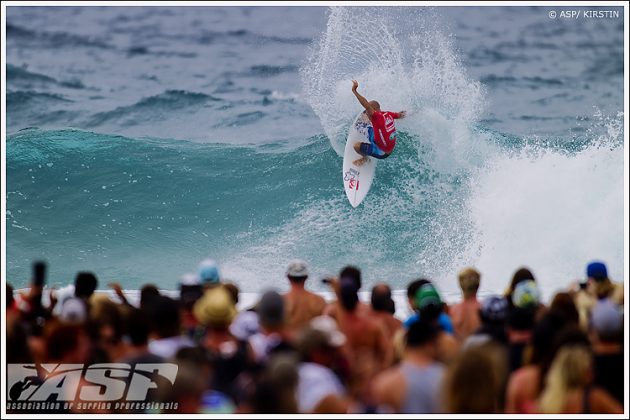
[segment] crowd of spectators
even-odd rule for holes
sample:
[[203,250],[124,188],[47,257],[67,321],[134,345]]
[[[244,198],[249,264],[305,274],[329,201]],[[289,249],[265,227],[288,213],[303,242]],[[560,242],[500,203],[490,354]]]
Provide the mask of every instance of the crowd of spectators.
[[[338,275],[325,280],[335,297],[327,300],[306,288],[310,268],[301,260],[291,261],[285,270],[289,288],[284,292],[266,290],[252,307],[241,308],[238,285],[222,279],[216,262],[204,259],[195,273],[181,277],[176,298],[148,283],[141,288],[139,302],[131,303],[119,284],[110,284],[113,293],[98,291],[99,281],[94,273],[81,272],[76,275],[73,296],[60,300],[53,294],[46,300],[41,263],[36,280],[27,288],[16,292],[6,284],[6,363],[23,365],[120,363],[132,367],[142,364],[174,363],[178,373],[173,383],[155,378],[156,388],[147,394],[146,401],[165,403],[158,409],[140,409],[121,404],[87,409],[96,413],[471,413],[624,413],[624,319],[623,284],[610,281],[605,264],[596,261],[587,265],[584,279],[568,286],[544,304],[535,275],[527,267],[516,270],[504,293],[478,298],[482,275],[473,268],[465,268],[452,280],[458,282],[462,292],[460,301],[447,306],[436,283],[422,277],[409,282],[406,295],[413,316],[398,320],[390,286],[382,281],[372,286],[369,302],[358,298],[363,286],[360,268],[345,266]],[[18,399],[26,388],[48,380],[40,367],[39,374],[27,383],[9,384],[10,401]],[[62,406],[58,411],[73,412],[77,406]]]

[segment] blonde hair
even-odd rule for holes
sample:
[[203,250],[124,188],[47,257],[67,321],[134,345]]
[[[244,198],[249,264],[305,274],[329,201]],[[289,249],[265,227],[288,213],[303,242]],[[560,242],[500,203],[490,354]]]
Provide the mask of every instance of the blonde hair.
[[459,284],[463,292],[466,297],[476,294],[480,284],[480,274],[475,268],[469,267],[461,271],[458,276]]
[[588,375],[592,362],[592,357],[588,348],[583,345],[572,345],[561,348],[555,357],[546,376],[546,384],[540,398],[539,408],[541,413],[562,413],[564,407],[566,403],[566,398],[569,392],[579,389],[585,386],[587,381]]

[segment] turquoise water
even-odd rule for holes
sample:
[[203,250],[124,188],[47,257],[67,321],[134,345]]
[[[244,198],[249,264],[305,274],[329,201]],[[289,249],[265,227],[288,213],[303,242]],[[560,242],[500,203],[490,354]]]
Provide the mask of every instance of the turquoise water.
[[[7,279],[17,287],[28,284],[31,260],[44,257],[50,264],[51,284],[66,285],[77,270],[94,270],[102,281],[117,280],[130,290],[150,281],[168,289],[205,257],[217,259],[225,276],[252,293],[270,286],[284,287],[283,272],[288,260],[298,257],[310,262],[315,280],[351,263],[363,268],[366,282],[387,281],[399,290],[415,277],[432,277],[446,294],[456,291],[455,271],[466,265],[477,265],[484,274],[483,292],[500,292],[517,266],[529,265],[548,293],[583,275],[584,266],[591,258],[605,259],[614,278],[623,278],[623,20],[550,22],[545,8],[212,8],[7,8]],[[378,164],[374,184],[364,203],[354,210],[346,200],[341,180],[341,152],[347,128],[360,108],[349,91],[351,78],[360,80],[360,91],[392,110],[408,109],[409,117],[398,124],[400,139],[394,155]],[[372,38],[364,20],[384,29],[381,39]]]

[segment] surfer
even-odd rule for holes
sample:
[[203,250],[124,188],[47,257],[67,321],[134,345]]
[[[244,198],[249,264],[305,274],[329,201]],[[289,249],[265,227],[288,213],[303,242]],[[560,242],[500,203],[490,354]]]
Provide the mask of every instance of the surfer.
[[380,159],[384,159],[388,157],[394,149],[396,142],[396,132],[394,120],[404,118],[406,114],[406,111],[397,112],[381,111],[379,103],[375,100],[369,101],[357,92],[358,82],[353,80],[352,91],[364,108],[372,126],[368,128],[368,135],[370,143],[358,142],[354,143],[354,150],[363,157],[352,162],[357,166],[360,166],[367,162],[370,156]]

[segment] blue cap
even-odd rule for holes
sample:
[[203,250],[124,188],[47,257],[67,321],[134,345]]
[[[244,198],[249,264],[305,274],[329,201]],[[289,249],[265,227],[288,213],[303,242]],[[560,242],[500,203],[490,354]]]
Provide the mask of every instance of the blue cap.
[[497,296],[490,296],[483,301],[481,305],[481,313],[484,318],[490,321],[497,322],[502,322],[507,319],[508,307],[508,302],[505,297]]
[[203,283],[219,283],[220,277],[217,263],[213,260],[209,259],[204,259],[199,265],[199,280]]
[[598,261],[595,261],[588,264],[586,272],[587,272],[587,277],[591,278],[602,279],[608,278],[606,265],[602,262]]

